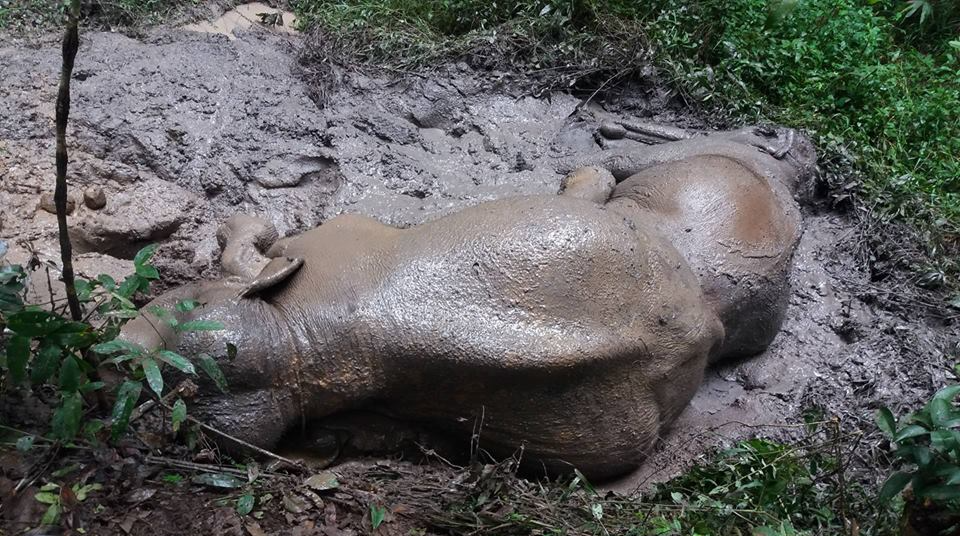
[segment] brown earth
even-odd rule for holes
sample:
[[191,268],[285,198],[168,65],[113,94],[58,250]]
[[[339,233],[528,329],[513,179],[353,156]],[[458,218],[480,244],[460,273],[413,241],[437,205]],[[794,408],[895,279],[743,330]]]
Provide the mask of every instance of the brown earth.
[[[296,74],[299,37],[267,32],[255,25],[228,36],[160,27],[137,39],[114,33],[83,33],[75,76],[70,130],[71,186],[77,207],[70,218],[82,275],[125,275],[136,247],[155,241],[161,244],[156,260],[164,280],[156,290],[219,273],[216,228],[227,217],[241,211],[270,219],[283,236],[302,231],[344,212],[361,213],[398,226],[412,225],[483,201],[519,194],[556,193],[562,177],[556,170],[559,160],[600,150],[593,132],[606,114],[697,128],[707,123],[670,99],[670,93],[654,82],[620,88],[589,101],[561,92],[535,98],[510,85],[508,73],[476,72],[462,64],[444,65],[429,73],[401,77],[344,70],[342,84],[319,109]],[[640,471],[608,485],[625,493],[671,477],[718,445],[757,435],[785,441],[797,436],[805,414],[839,418],[844,430],[876,438],[871,415],[882,405],[899,412],[915,408],[947,379],[958,345],[957,314],[943,313],[937,297],[919,292],[901,269],[911,263],[909,243],[896,249],[870,250],[865,244],[879,241],[855,214],[833,212],[827,199],[811,194],[804,199],[804,231],[792,274],[793,295],[784,327],[772,346],[759,357],[711,369],[703,386],[651,459]],[[242,519],[229,507],[215,507],[227,494],[161,480],[174,470],[146,460],[140,443],[83,458],[85,478],[108,483],[79,507],[72,521],[96,534],[179,534],[200,528],[215,534],[349,534],[370,532],[370,503],[386,507],[387,519],[377,533],[390,534],[428,527],[426,497],[438,497],[462,484],[463,474],[428,455],[413,455],[408,462],[364,460],[334,467],[342,486],[324,496],[298,514],[281,505],[289,483],[278,484],[262,520]],[[39,205],[53,184],[53,105],[60,60],[57,35],[32,39],[3,39],[0,51],[0,237],[12,246],[6,260],[23,263],[33,252],[40,260],[58,263],[55,218]],[[38,466],[8,452],[0,465],[0,522],[13,532],[36,523],[41,512],[27,487],[13,499],[8,493],[21,478],[38,473]],[[102,188],[107,204],[98,210],[83,203],[84,190]],[[42,268],[35,273],[35,297],[42,298],[46,281]]]

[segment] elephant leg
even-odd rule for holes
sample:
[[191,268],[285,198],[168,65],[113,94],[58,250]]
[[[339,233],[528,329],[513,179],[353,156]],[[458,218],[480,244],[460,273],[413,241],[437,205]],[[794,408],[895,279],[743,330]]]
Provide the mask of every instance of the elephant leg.
[[603,121],[598,130],[602,137],[613,140],[625,138],[651,145],[692,138],[699,134],[695,131],[690,131],[685,129],[652,123],[620,121]]
[[602,167],[589,166],[576,169],[571,172],[562,180],[559,195],[569,196],[592,201],[596,203],[603,204],[608,200],[616,185],[616,181],[613,175],[607,170]]
[[278,239],[278,234],[275,228],[271,223],[256,217],[245,215],[234,215],[218,228],[217,237],[223,250],[221,262],[224,272],[249,280],[255,278],[269,262],[268,258],[261,253]]
[[[241,441],[261,448],[272,449],[287,430],[301,422],[300,401],[289,389],[275,388],[234,393],[240,386],[230,385],[231,393],[202,397],[194,401],[190,410],[211,427]],[[211,436],[223,449],[232,454],[250,454],[241,444],[221,436]],[[210,385],[209,393],[215,391]]]

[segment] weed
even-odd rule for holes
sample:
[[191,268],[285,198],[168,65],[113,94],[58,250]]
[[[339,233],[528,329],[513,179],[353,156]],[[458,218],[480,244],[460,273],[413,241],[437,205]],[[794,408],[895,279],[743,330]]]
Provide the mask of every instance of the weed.
[[[109,423],[112,438],[116,439],[125,431],[135,404],[140,399],[144,382],[157,397],[164,396],[165,383],[163,369],[174,369],[185,374],[195,374],[194,361],[222,388],[226,388],[223,375],[215,361],[204,355],[191,359],[166,349],[150,349],[116,338],[125,322],[142,315],[132,300],[135,294],[148,291],[151,282],[159,278],[158,270],[149,262],[157,246],[147,246],[134,257],[135,272],[119,283],[105,273],[92,280],[77,280],[76,285],[78,299],[89,311],[84,321],[72,321],[65,317],[62,305],[52,298],[49,307],[23,303],[28,274],[20,265],[0,265],[0,385],[16,388],[27,383],[35,389],[43,385],[50,385],[59,391],[59,402],[53,414],[50,426],[53,438],[65,442],[72,442],[82,430],[86,440],[96,442],[105,422],[97,419],[83,419],[87,396],[107,387],[97,374],[103,365],[114,365],[121,374]],[[180,332],[223,329],[219,324],[197,321],[179,322],[176,313],[188,312],[200,305],[196,301],[189,300],[176,303],[175,312],[153,307],[149,311],[173,329]],[[178,399],[172,412],[173,428],[178,428],[186,418],[186,405]],[[32,439],[16,443],[22,451],[32,447]],[[97,357],[118,354],[101,363]],[[0,254],[7,247],[0,242]]]

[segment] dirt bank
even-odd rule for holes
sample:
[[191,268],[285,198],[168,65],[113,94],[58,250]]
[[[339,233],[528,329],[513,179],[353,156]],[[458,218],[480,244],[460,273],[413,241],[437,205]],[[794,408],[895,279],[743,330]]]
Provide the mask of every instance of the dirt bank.
[[[137,246],[156,240],[162,244],[157,259],[165,286],[219,274],[215,228],[228,216],[242,211],[271,219],[283,236],[311,228],[340,213],[361,213],[398,226],[412,225],[483,201],[515,195],[556,193],[561,177],[556,170],[559,160],[601,150],[593,134],[602,113],[698,127],[696,119],[671,105],[663,90],[640,87],[588,103],[561,92],[537,98],[515,93],[490,73],[474,72],[463,65],[447,65],[431,75],[394,77],[349,72],[324,109],[316,107],[296,73],[298,38],[252,29],[235,31],[237,38],[175,29],[153,30],[140,40],[113,33],[85,33],[78,57],[70,132],[71,184],[77,206],[70,220],[86,274],[123,272]],[[958,342],[956,325],[926,314],[923,308],[888,308],[885,295],[899,290],[889,281],[872,281],[869,268],[857,262],[858,231],[845,217],[810,203],[805,208],[805,229],[792,278],[793,296],[785,325],[772,347],[760,357],[710,370],[704,385],[646,467],[612,486],[626,491],[670,476],[717,444],[754,435],[788,437],[807,409],[820,408],[827,415],[840,415],[849,429],[872,430],[872,413],[883,404],[896,410],[915,407],[946,380],[950,348]],[[55,219],[39,205],[53,184],[53,105],[59,66],[59,47],[54,37],[32,44],[0,45],[0,237],[14,245],[11,260],[26,259],[28,243],[43,260],[57,258]],[[95,210],[83,202],[82,193],[95,187],[104,190],[107,206]]]

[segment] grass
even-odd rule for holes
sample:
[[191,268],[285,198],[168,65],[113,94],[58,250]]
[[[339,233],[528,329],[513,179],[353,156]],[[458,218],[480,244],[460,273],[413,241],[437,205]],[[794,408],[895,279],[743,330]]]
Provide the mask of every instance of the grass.
[[[159,22],[181,6],[197,4],[201,0],[92,0],[81,2],[82,15],[88,24],[108,28],[139,26]],[[65,16],[65,0],[0,0],[0,29],[6,28],[16,31],[43,30],[62,27]]]
[[[950,1],[928,2],[933,14],[921,23],[919,12],[907,18],[905,0],[671,0],[651,4],[621,0],[529,0],[490,2],[475,0],[301,0],[292,4],[306,26],[321,29],[323,46],[336,45],[335,53],[357,63],[407,70],[427,68],[446,59],[465,59],[475,67],[501,67],[535,75],[543,89],[592,89],[637,76],[652,62],[689,104],[726,126],[767,120],[807,129],[823,150],[825,167],[838,192],[856,190],[870,212],[881,219],[908,223],[920,230],[931,254],[945,260],[947,273],[956,273],[956,267],[943,252],[960,252],[960,10]],[[329,60],[329,51],[319,51],[318,59]]]
[[509,460],[493,469],[488,467],[459,494],[449,498],[432,521],[433,526],[456,534],[499,535],[593,535],[664,536],[731,535],[754,536],[805,536],[833,534],[887,535],[897,533],[899,502],[879,503],[871,490],[856,482],[852,460],[865,454],[863,446],[839,434],[836,422],[813,424],[804,439],[790,445],[759,439],[747,440],[710,456],[682,475],[654,487],[642,496],[625,497],[598,492],[582,475],[548,484],[518,479]]

